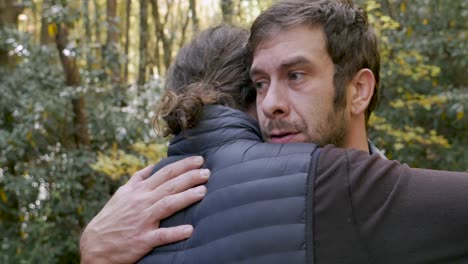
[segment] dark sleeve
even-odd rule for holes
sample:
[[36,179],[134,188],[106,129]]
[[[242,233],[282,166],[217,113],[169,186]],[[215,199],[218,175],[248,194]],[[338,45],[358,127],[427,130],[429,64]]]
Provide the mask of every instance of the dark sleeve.
[[333,147],[326,147],[323,167],[333,166],[334,160],[346,160],[345,165],[335,165],[341,168],[335,172],[344,173],[346,177],[328,174],[329,177],[340,177],[342,181],[347,181],[348,194],[352,220],[362,249],[367,252],[369,261],[375,263],[468,263],[468,173],[430,170],[410,168],[395,161],[386,160],[374,155],[359,151],[338,149]]
[[317,264],[325,263],[344,264],[361,264],[371,263],[367,250],[362,240],[353,215],[353,208],[349,194],[350,189],[348,175],[347,160],[344,150],[328,146],[321,151],[316,171],[314,188],[313,229],[313,234],[315,262]]

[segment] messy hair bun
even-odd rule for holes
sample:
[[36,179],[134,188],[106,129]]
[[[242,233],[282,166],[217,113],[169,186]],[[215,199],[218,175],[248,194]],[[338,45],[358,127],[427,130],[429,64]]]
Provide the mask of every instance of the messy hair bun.
[[[252,87],[245,62],[245,47],[249,33],[244,29],[226,25],[221,25],[202,32],[189,43],[180,50],[169,70],[165,87],[166,91],[160,101],[156,123],[157,128],[165,136],[182,132],[197,125],[200,120],[205,105],[218,104],[242,110],[246,110],[250,104],[255,101],[255,91]],[[159,120],[163,120],[167,126],[162,130],[159,125]]]
[[[166,136],[172,134],[177,134],[184,130],[192,128],[198,124],[205,105],[213,104],[216,100],[212,89],[205,89],[205,85],[196,84],[188,85],[186,92],[181,94],[177,94],[172,91],[167,91],[161,100],[157,115],[160,119],[164,120],[166,126],[163,135]],[[203,89],[204,95],[200,93]]]

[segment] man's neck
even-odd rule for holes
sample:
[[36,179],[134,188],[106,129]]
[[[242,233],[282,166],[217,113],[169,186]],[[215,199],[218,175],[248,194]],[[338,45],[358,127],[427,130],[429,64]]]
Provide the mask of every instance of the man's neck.
[[369,148],[367,135],[367,131],[365,125],[364,120],[360,118],[358,118],[354,120],[351,120],[350,125],[349,132],[346,137],[344,147],[347,148],[351,148],[364,151],[369,153]]

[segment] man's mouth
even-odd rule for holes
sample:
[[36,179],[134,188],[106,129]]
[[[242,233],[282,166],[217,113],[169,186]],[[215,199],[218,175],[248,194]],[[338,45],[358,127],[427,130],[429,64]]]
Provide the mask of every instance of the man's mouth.
[[281,144],[292,142],[297,135],[298,135],[298,133],[286,132],[280,132],[276,133],[272,133],[268,135],[268,138],[271,143],[283,143]]

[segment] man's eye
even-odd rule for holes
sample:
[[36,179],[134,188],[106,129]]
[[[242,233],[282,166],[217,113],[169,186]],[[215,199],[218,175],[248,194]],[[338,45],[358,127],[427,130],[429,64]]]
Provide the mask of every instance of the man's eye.
[[261,89],[265,87],[265,82],[259,81],[254,83],[256,89]]
[[299,72],[293,72],[289,74],[289,79],[292,80],[298,80],[302,78],[304,74]]

